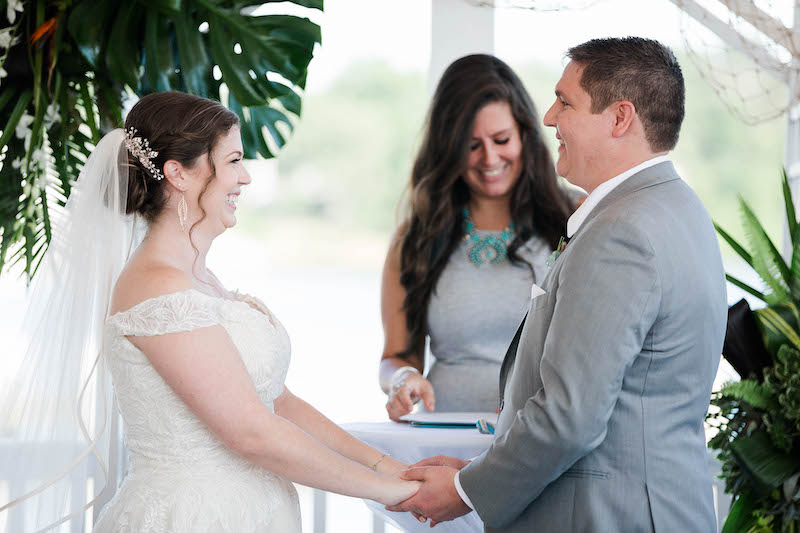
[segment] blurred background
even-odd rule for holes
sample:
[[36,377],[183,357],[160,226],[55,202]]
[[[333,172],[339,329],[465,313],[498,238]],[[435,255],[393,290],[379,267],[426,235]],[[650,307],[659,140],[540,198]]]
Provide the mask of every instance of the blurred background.
[[[380,274],[391,233],[403,212],[403,199],[414,152],[419,142],[430,93],[437,80],[430,80],[432,0],[328,0],[324,13],[300,11],[321,25],[323,38],[310,65],[301,121],[277,159],[248,161],[253,180],[239,204],[237,228],[219,237],[208,263],[227,287],[260,296],[285,325],[292,339],[293,353],[287,386],[338,423],[386,420],[385,397],[378,387],[377,370],[383,342],[379,309]],[[586,3],[589,7],[549,12],[498,8],[494,20],[494,53],[518,71],[542,116],[553,102],[553,89],[565,63],[563,55],[568,47],[594,37],[636,35],[658,39],[673,48],[681,60],[687,84],[687,113],[679,144],[672,157],[681,174],[700,197],[715,220],[737,238],[742,236],[736,195],[745,197],[778,244],[781,240],[782,205],[779,180],[783,157],[786,122],[785,115],[752,126],[734,114],[704,78],[697,55],[715,60],[715,41],[667,0],[612,0]],[[12,270],[0,278],[0,334],[11,353],[18,353],[20,313],[25,294],[25,279]],[[330,494],[327,509],[327,532],[342,533],[371,530],[371,518],[362,502]],[[302,489],[304,530],[312,531],[311,491]],[[726,267],[748,281],[753,281],[725,246]],[[779,89],[770,88],[781,103],[787,98]],[[552,129],[545,134],[556,148]],[[742,296],[731,290],[731,303]]]

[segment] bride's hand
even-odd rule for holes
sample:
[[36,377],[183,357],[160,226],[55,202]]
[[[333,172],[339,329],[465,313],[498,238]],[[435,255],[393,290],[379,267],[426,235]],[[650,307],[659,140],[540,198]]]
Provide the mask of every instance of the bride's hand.
[[377,470],[378,472],[398,477],[402,474],[402,472],[408,469],[408,465],[391,457],[388,454],[378,465]]
[[399,421],[399,417],[409,413],[413,410],[414,404],[421,399],[429,411],[433,411],[435,407],[435,396],[432,384],[418,373],[410,373],[390,390],[386,407],[387,412],[391,420],[395,421]]
[[416,481],[407,481],[396,477],[389,480],[386,487],[385,493],[375,500],[384,505],[396,505],[414,496],[423,483]]

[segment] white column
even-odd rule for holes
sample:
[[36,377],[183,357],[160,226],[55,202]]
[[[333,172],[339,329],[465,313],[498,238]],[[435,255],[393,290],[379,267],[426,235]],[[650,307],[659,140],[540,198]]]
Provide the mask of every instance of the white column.
[[431,30],[431,52],[429,72],[429,93],[432,94],[441,75],[450,63],[463,56],[474,53],[494,53],[494,7],[477,7],[466,0],[431,0],[432,11]]

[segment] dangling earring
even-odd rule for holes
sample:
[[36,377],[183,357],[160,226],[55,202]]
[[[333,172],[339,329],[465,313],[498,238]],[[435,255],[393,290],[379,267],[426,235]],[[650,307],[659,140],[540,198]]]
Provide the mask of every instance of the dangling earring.
[[184,193],[182,191],[178,206],[178,216],[180,225],[183,232],[187,231],[186,230],[185,225],[188,215],[188,207],[186,202]]

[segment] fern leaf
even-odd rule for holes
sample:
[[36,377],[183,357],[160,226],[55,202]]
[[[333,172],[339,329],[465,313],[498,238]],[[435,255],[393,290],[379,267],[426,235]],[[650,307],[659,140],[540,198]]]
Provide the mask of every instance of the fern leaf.
[[743,380],[738,382],[732,382],[727,384],[721,389],[720,394],[727,397],[737,399],[745,402],[755,408],[765,410],[776,405],[776,399],[772,388],[758,383],[752,380]]

